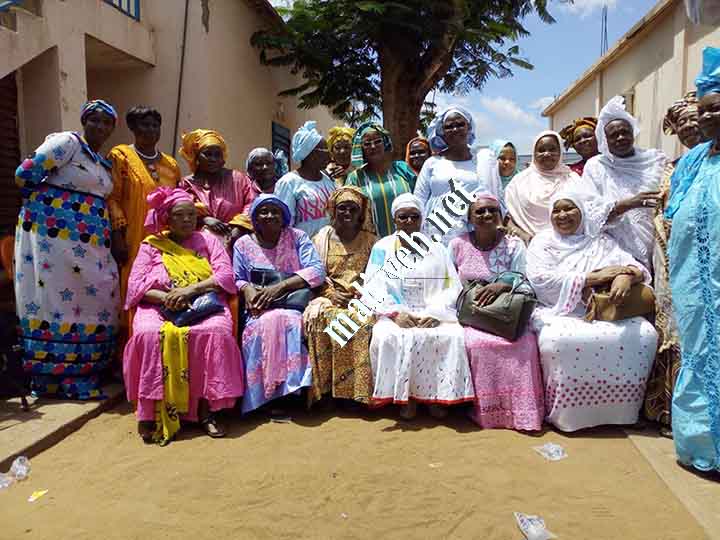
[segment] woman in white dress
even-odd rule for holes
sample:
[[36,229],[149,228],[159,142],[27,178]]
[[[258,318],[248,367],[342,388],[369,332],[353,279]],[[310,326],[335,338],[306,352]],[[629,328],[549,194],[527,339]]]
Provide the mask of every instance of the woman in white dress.
[[454,305],[461,289],[459,278],[447,248],[424,237],[423,243],[429,250],[419,249],[403,239],[403,233],[417,240],[422,221],[422,204],[417,198],[409,193],[397,196],[391,208],[398,233],[382,238],[372,249],[366,273],[372,298],[363,297],[363,302],[376,303],[377,321],[373,328],[370,353],[374,381],[373,404],[378,405],[393,403],[402,405],[401,416],[407,420],[415,416],[417,402],[427,403],[433,416],[440,418],[447,414],[445,406],[474,400],[473,384],[465,348],[463,328],[458,324]]
[[527,273],[543,306],[534,311],[533,320],[537,333],[545,387],[546,420],[562,431],[572,431],[605,424],[633,424],[637,421],[657,345],[657,334],[652,324],[642,317],[612,322],[597,321],[587,322],[582,318],[586,310],[583,301],[591,287],[609,285],[613,301],[622,304],[634,283],[650,283],[650,273],[607,234],[599,232],[601,222],[587,218],[588,195],[565,191],[552,198],[550,219],[553,227],[539,233],[530,244],[527,257]]

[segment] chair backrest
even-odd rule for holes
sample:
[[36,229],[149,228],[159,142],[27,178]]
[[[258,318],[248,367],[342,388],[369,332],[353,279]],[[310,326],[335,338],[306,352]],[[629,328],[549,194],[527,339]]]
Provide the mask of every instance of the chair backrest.
[[10,281],[13,281],[14,275],[13,265],[14,247],[14,238],[11,234],[6,236],[0,237],[0,263],[2,266]]

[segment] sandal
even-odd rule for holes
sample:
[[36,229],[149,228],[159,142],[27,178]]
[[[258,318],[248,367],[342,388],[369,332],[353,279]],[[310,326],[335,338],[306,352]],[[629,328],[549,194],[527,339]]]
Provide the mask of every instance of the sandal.
[[213,438],[222,438],[226,436],[226,432],[220,427],[214,417],[210,415],[204,419],[200,422],[201,426],[207,435]]

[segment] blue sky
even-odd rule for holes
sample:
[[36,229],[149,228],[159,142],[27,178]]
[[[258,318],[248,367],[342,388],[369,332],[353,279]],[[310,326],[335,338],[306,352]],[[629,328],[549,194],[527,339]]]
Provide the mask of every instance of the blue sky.
[[452,103],[461,104],[473,112],[477,125],[478,143],[485,144],[497,138],[509,139],[516,143],[521,153],[529,153],[534,136],[548,125],[547,119],[540,116],[541,110],[556,96],[560,94],[600,57],[601,37],[601,7],[606,2],[608,6],[608,39],[610,47],[656,4],[656,0],[576,0],[572,6],[550,1],[550,9],[557,22],[552,25],[543,24],[536,16],[528,18],[525,25],[531,35],[518,42],[524,55],[536,68],[531,71],[516,69],[512,78],[490,80],[481,91],[462,96],[436,95],[436,102],[439,108]]

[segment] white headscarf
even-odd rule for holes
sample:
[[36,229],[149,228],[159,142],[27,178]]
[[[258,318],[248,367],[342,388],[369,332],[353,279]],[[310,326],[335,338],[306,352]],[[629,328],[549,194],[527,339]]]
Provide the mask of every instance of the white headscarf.
[[391,213],[394,218],[397,211],[404,208],[413,208],[419,211],[419,212],[423,217],[423,211],[422,204],[419,198],[414,195],[410,193],[403,193],[395,198],[391,206]]
[[[579,176],[563,163],[563,147],[561,139],[557,132],[548,130],[540,133],[535,139],[533,145],[533,159],[529,167],[515,176],[505,189],[505,204],[514,221],[523,229],[533,235],[551,225],[548,216],[552,197],[572,183],[579,182]],[[536,166],[534,156],[536,147],[539,141],[546,136],[552,136],[557,139],[560,150],[560,158],[557,166],[552,171],[544,171]]]
[[447,150],[448,146],[444,138],[444,133],[443,124],[446,117],[453,113],[461,115],[468,123],[468,131],[467,142],[468,146],[472,146],[475,140],[475,123],[471,113],[462,106],[452,105],[445,110],[433,120],[428,129],[428,139],[432,150],[437,153],[441,153]]
[[573,235],[562,235],[552,227],[537,234],[530,243],[527,254],[527,274],[540,301],[545,305],[550,307],[550,312],[556,315],[565,315],[573,312],[580,304],[587,274],[611,265],[635,266],[644,270],[647,283],[650,277],[646,269],[628,253],[620,248],[616,241],[610,236],[597,230],[597,225],[590,217],[590,208],[593,204],[592,195],[574,190],[564,190],[551,197],[550,215],[555,203],[560,200],[571,200],[582,213],[580,226]]

